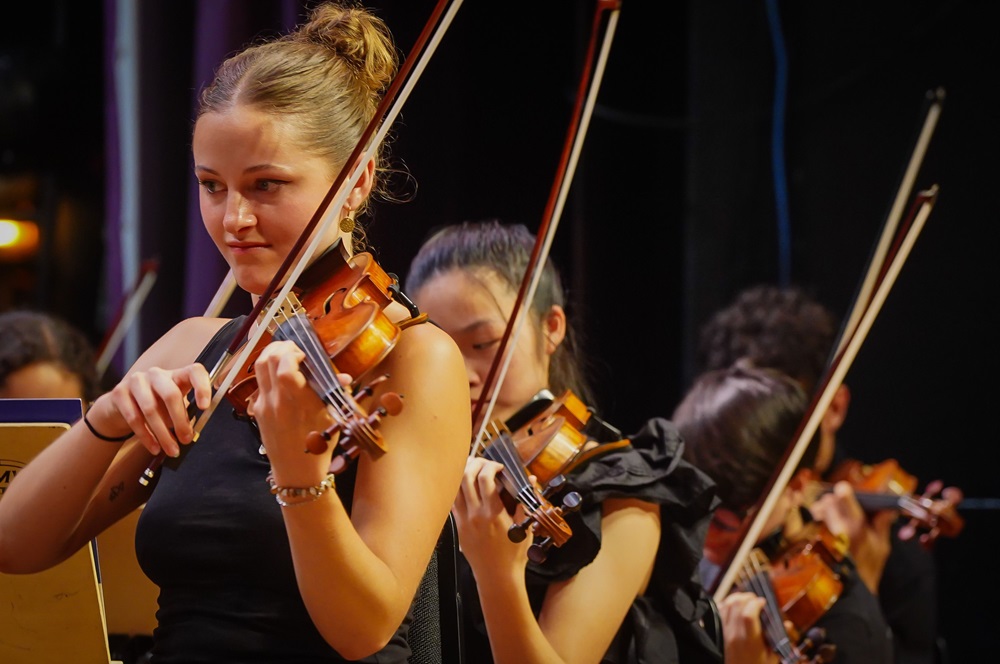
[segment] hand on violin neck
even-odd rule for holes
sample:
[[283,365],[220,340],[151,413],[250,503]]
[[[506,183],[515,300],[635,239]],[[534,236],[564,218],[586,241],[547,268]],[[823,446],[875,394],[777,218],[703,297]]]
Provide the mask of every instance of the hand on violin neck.
[[719,606],[724,642],[725,660],[726,664],[778,664],[779,660],[776,654],[767,643],[764,636],[761,615],[765,605],[765,599],[749,592],[734,592],[723,599]]
[[464,475],[452,509],[462,550],[478,579],[479,574],[509,573],[515,577],[520,573],[521,583],[527,559],[527,551],[532,541],[530,534],[521,542],[512,542],[508,536],[508,531],[514,523],[524,519],[523,508],[518,504],[512,516],[501,497],[501,475],[504,465],[478,456],[470,456],[467,460]]
[[313,464],[317,456],[322,456],[328,468],[330,451],[323,455],[305,455],[305,451],[308,438],[312,432],[325,430],[331,425],[332,419],[325,404],[309,384],[301,363],[306,356],[293,342],[281,341],[268,344],[261,352],[254,365],[258,390],[251,396],[246,413],[255,419],[260,431],[262,442],[273,465],[277,466],[289,461],[307,463],[302,457],[313,457]]
[[823,522],[833,533],[846,536],[851,542],[858,540],[867,526],[867,517],[857,500],[850,484],[846,482],[837,482],[830,491],[823,490],[817,498],[807,506],[813,518]]
[[898,515],[897,511],[889,510],[879,511],[869,517],[862,508],[850,483],[842,480],[833,485],[832,490],[826,492],[810,505],[810,512],[815,519],[822,521],[832,533],[846,537],[849,543],[849,551],[860,577],[873,594],[877,594],[879,582],[891,547],[891,528]]

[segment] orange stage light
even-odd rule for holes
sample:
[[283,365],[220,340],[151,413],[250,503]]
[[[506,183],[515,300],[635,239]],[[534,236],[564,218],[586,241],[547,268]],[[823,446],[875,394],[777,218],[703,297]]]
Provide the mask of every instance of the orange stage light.
[[39,245],[39,228],[34,222],[0,218],[0,262],[14,262],[26,259],[36,255]]

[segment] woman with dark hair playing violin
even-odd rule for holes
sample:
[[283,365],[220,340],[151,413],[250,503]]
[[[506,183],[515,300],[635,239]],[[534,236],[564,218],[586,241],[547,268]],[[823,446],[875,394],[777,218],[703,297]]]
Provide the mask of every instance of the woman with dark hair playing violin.
[[[720,602],[727,663],[829,661],[831,647],[836,664],[891,664],[892,639],[876,599],[858,575],[843,539],[835,536],[803,508],[803,491],[792,481],[779,494],[773,510],[766,516],[757,547],[764,559],[733,560],[740,572],[737,590]],[[719,566],[725,566],[740,545],[739,535],[754,512],[793,439],[810,403],[800,384],[782,373],[741,362],[729,369],[705,372],[698,377],[671,416],[686,443],[685,457],[716,481],[721,504],[712,517],[705,543],[703,573],[707,587],[715,585]],[[817,452],[815,441],[804,454],[798,467],[809,469]],[[764,601],[772,591],[778,597],[770,605]],[[760,575],[770,567],[774,571],[765,579]],[[807,637],[816,648],[809,652]]]
[[[936,569],[932,555],[914,538],[903,540],[897,534],[905,521],[899,519],[899,510],[883,510],[868,514],[862,509],[849,482],[841,482],[836,490],[811,507],[815,514],[848,535],[852,555],[862,579],[877,597],[893,634],[895,664],[932,664],[937,661],[938,643]],[[759,284],[740,291],[728,305],[715,312],[700,329],[697,359],[701,370],[725,369],[741,358],[750,358],[756,365],[775,368],[795,378],[809,394],[816,390],[823,377],[836,342],[838,323],[833,313],[802,287]],[[829,480],[832,472],[844,467],[848,460],[838,434],[847,416],[852,395],[846,383],[838,386],[818,427],[819,447],[812,469],[820,476]]]
[[[604,451],[567,473],[564,491],[575,490],[581,498],[581,509],[563,513],[572,534],[563,544],[546,549],[546,557],[529,556],[540,536],[513,543],[507,533],[523,517],[520,505],[513,516],[503,497],[503,473],[511,469],[484,456],[471,455],[453,508],[462,555],[462,599],[467,608],[466,641],[470,661],[477,662],[720,662],[721,654],[699,621],[711,622],[713,605],[697,581],[695,566],[714,496],[710,480],[681,459],[682,444],[670,422],[653,418],[639,434],[626,438],[594,415],[586,422],[586,451]],[[487,221],[452,225],[435,232],[417,252],[405,283],[408,291],[430,320],[452,335],[463,353],[473,403],[481,396],[517,298],[518,288],[528,268],[536,238],[523,226]],[[513,346],[505,379],[499,384],[491,420],[507,423],[515,438],[530,425],[519,428],[536,404],[559,404],[567,393],[593,407],[593,402],[565,310],[565,294],[554,266],[545,264],[521,334],[510,341]]]
[[[152,345],[112,391],[99,397],[84,418],[20,472],[0,502],[0,572],[29,573],[55,565],[145,501],[135,540],[140,565],[160,589],[153,662],[407,662],[408,613],[460,483],[471,433],[468,394],[461,355],[451,337],[431,325],[407,325],[419,321],[408,308],[391,300],[381,312],[398,335],[370,365],[353,396],[347,384],[363,377],[337,370],[311,322],[329,324],[330,332],[353,325],[355,312],[369,310],[330,295],[334,310],[319,316],[292,309],[284,319],[252,322],[273,327],[273,341],[260,343],[244,372],[255,378],[251,388],[219,403],[196,441],[190,406],[210,410],[216,385],[208,372],[248,320],[185,319]],[[257,301],[265,293],[345,166],[361,170],[334,218],[346,220],[325,233],[316,247],[350,255],[354,211],[363,210],[384,166],[377,156],[347,164],[396,72],[397,52],[385,24],[366,9],[327,2],[314,6],[306,23],[284,37],[260,41],[226,60],[203,92],[193,136],[193,158],[204,224],[240,285]],[[370,447],[345,464],[343,438],[381,442],[382,453]],[[357,264],[342,260],[328,276],[353,278]],[[146,485],[156,459],[167,459]]]

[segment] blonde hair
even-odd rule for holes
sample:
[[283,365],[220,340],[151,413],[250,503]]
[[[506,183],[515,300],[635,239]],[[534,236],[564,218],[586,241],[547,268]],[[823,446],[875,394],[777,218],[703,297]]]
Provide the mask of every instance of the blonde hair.
[[[385,92],[398,69],[398,54],[390,32],[384,22],[365,8],[344,3],[327,2],[314,7],[306,21],[291,33],[272,40],[254,44],[225,60],[217,70],[213,81],[201,93],[198,117],[211,112],[222,112],[239,105],[249,106],[270,114],[279,114],[297,131],[299,147],[328,161],[334,173],[340,171],[371,121]],[[379,174],[387,168],[383,145],[376,152],[376,177],[374,191],[380,191]]]

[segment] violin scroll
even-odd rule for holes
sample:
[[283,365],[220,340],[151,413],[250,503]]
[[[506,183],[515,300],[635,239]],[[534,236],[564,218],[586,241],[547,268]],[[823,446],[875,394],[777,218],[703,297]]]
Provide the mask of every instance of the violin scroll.
[[[546,560],[549,549],[554,545],[561,546],[565,540],[557,535],[562,535],[563,530],[558,524],[566,514],[577,511],[582,507],[582,497],[577,491],[570,491],[563,496],[559,506],[552,509],[531,515],[521,522],[512,524],[508,531],[508,538],[513,542],[517,543],[524,540],[530,527],[537,537],[530,546],[527,555],[532,562],[539,564]],[[553,494],[564,485],[565,479],[560,476],[549,483],[541,495],[544,500],[548,501]]]
[[578,493],[570,492],[563,498],[562,505],[554,506],[547,498],[544,491],[539,491],[529,478],[509,430],[503,424],[491,423],[493,436],[481,451],[481,455],[504,466],[498,477],[505,492],[501,495],[509,511],[513,513],[515,506],[511,501],[515,501],[523,506],[526,517],[523,521],[512,524],[508,531],[508,538],[514,543],[523,541],[530,531],[536,538],[529,549],[528,556],[533,562],[540,563],[546,559],[548,551],[552,546],[562,546],[572,535],[572,530],[565,521],[564,515],[579,508],[582,500]]

